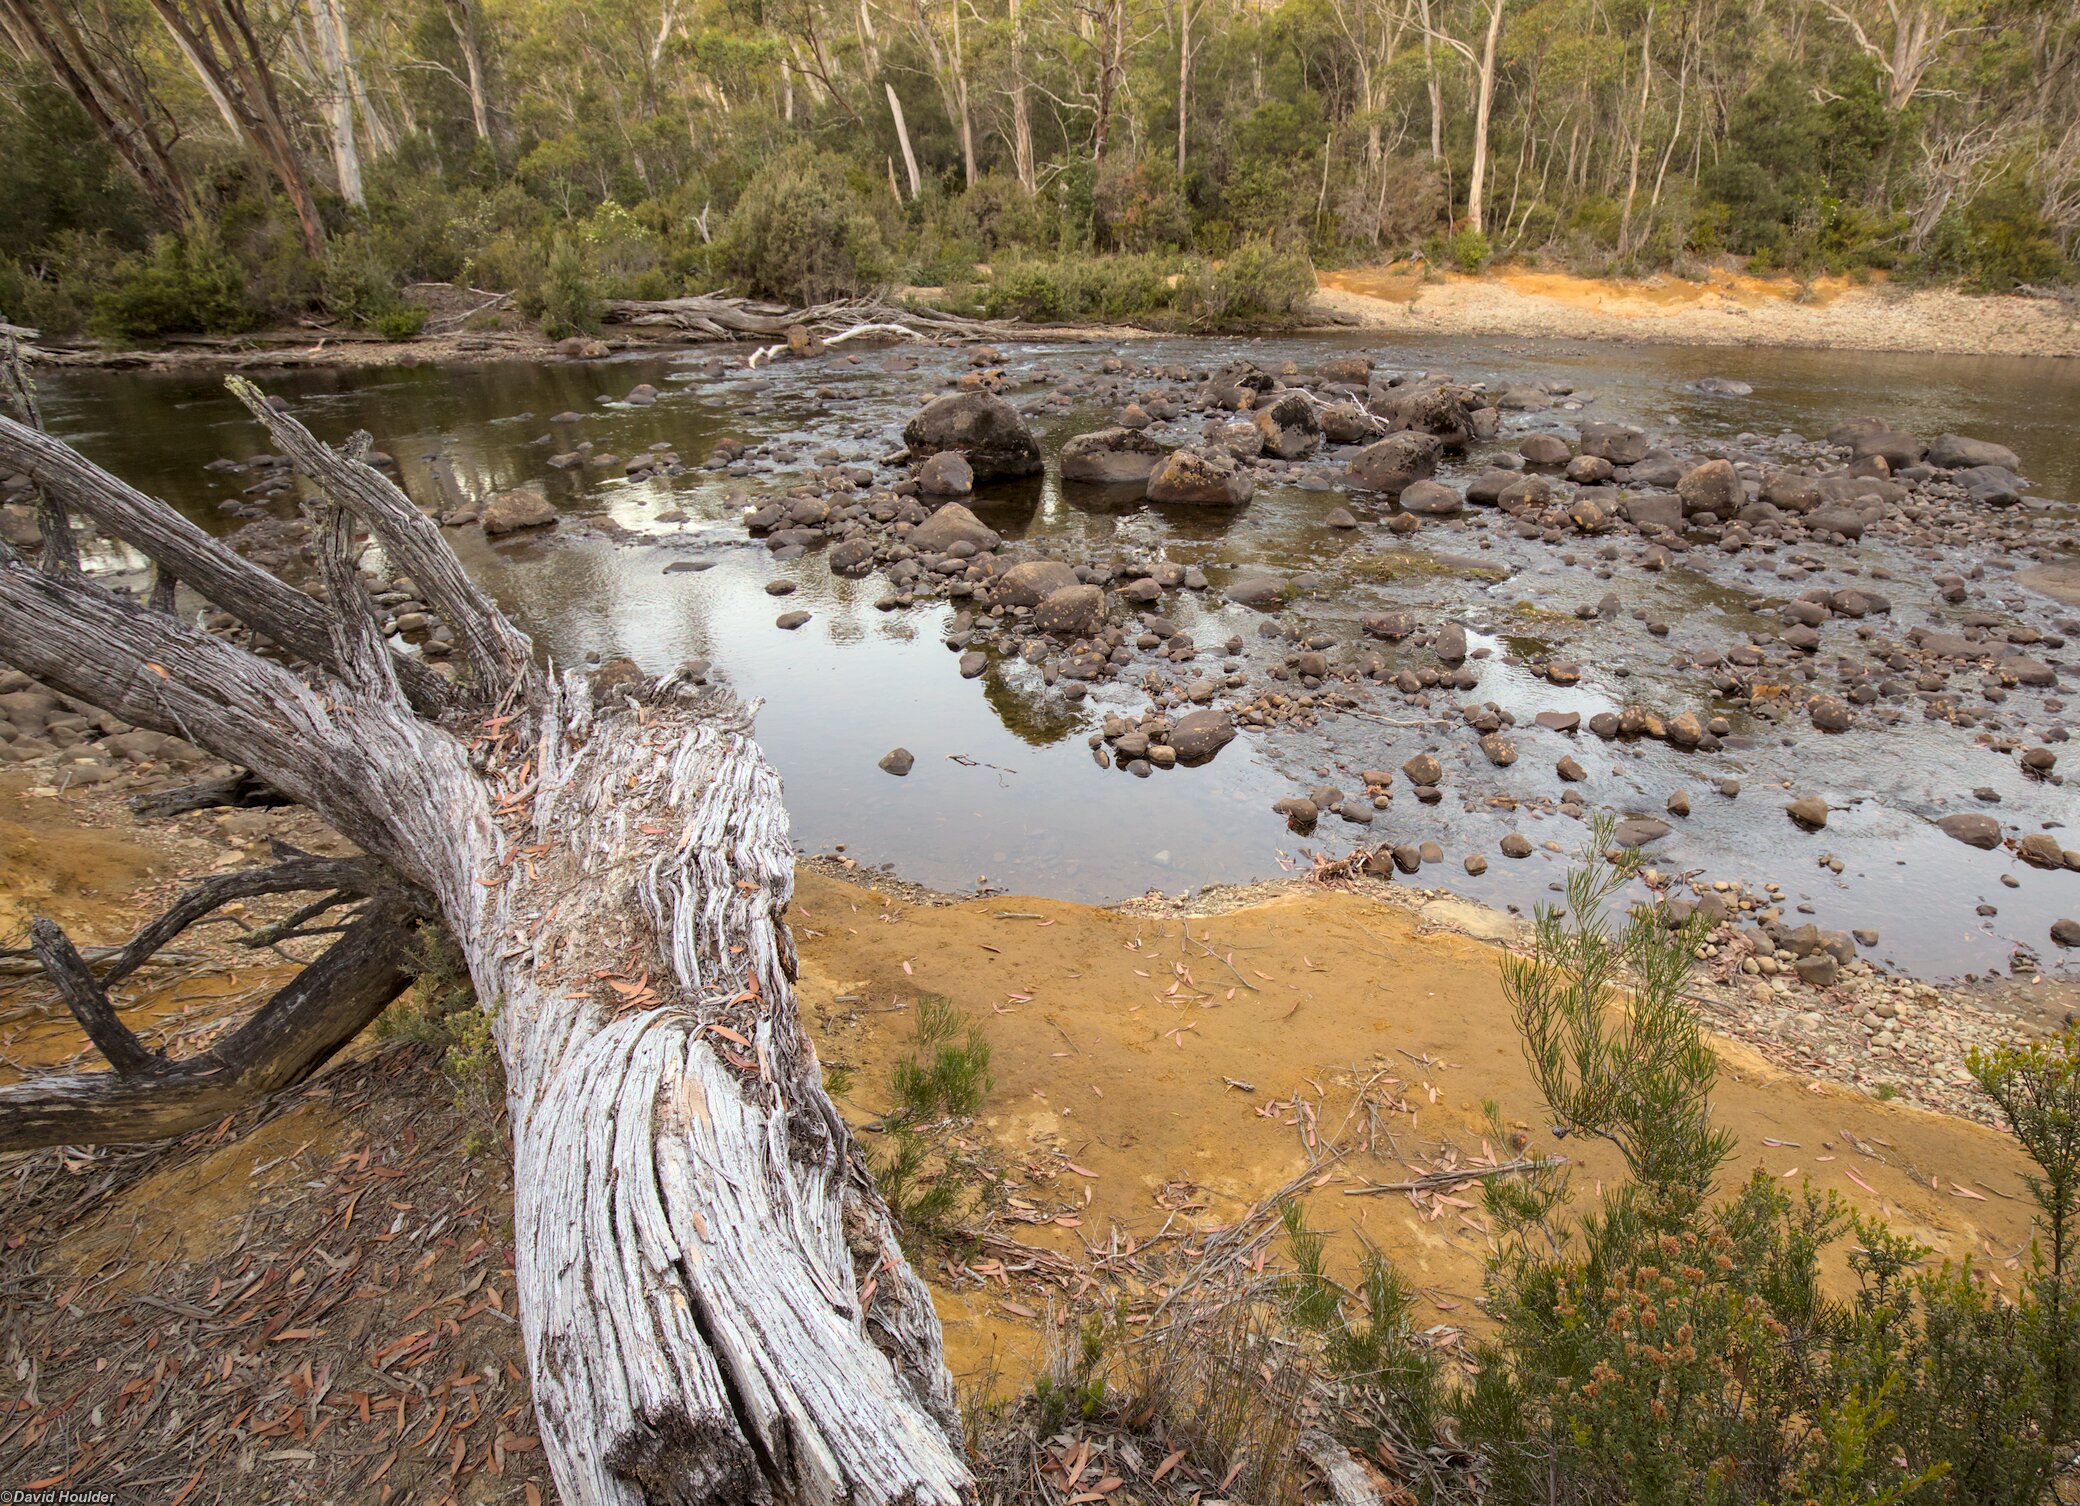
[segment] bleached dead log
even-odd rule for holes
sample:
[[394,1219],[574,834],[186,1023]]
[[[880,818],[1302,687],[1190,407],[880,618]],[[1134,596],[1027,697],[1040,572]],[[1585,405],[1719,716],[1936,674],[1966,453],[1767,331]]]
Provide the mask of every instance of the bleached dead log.
[[[527,640],[467,578],[433,526],[350,445],[334,451],[239,382],[234,388],[328,500],[315,510],[329,605],[315,623],[171,526],[166,511],[75,457],[61,466],[40,435],[0,421],[0,465],[69,476],[81,513],[139,546],[190,556],[180,578],[208,597],[202,564],[286,646],[299,662],[274,664],[81,578],[58,579],[0,559],[0,656],[60,691],[229,757],[326,820],[431,902],[462,948],[506,1072],[515,1164],[518,1291],[537,1414],[559,1491],[567,1503],[830,1503],[953,1506],[969,1489],[938,1323],[849,1132],[829,1101],[793,1001],[794,954],[783,916],[792,892],[792,850],[778,779],[751,738],[746,713],[725,695],[665,680],[595,699],[586,679],[536,667]],[[455,630],[467,674],[423,707],[382,638],[351,562],[349,518],[367,528]]]
[[913,337],[994,340],[1014,338],[1033,331],[1009,322],[971,319],[938,310],[894,304],[878,298],[836,301],[801,309],[716,294],[661,300],[607,300],[603,322],[643,328],[666,328],[688,336],[717,340],[783,340],[792,328],[806,329],[812,336],[826,339],[863,326],[880,327],[880,332],[903,332]]

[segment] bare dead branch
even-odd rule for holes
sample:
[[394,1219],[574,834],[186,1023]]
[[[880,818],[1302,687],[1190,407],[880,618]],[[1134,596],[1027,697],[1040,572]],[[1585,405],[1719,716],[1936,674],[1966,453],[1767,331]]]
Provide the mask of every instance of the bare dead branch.
[[31,947],[57,992],[119,1077],[149,1070],[159,1060],[117,1016],[112,1003],[62,929],[48,918],[38,917],[31,924]]
[[409,897],[380,898],[333,946],[262,1006],[247,1023],[203,1053],[175,1062],[152,1056],[142,1070],[40,1077],[0,1087],[0,1152],[64,1144],[92,1144],[161,1139],[187,1133],[305,1079],[358,1033],[412,980],[409,964],[417,906]]

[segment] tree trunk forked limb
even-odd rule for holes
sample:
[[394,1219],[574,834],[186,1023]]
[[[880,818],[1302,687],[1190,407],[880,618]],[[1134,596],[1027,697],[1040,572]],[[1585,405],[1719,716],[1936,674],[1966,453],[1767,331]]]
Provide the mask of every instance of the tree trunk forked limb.
[[[0,560],[0,655],[47,684],[139,725],[178,732],[309,807],[405,883],[425,891],[463,952],[505,1070],[514,1155],[517,1286],[535,1404],[558,1492],[571,1504],[958,1506],[971,1490],[938,1323],[855,1143],[829,1100],[794,1006],[794,949],[782,916],[793,891],[793,852],[778,779],[751,738],[745,708],[667,677],[596,704],[586,679],[537,670],[526,639],[469,580],[433,525],[371,468],[322,444],[246,384],[234,385],[278,444],[406,570],[455,630],[472,674],[440,724],[414,713],[355,593],[334,590],[322,641],[298,674],[97,586]],[[0,423],[0,465],[21,470],[38,435]],[[320,564],[337,581],[345,524],[332,517]],[[131,522],[166,537],[164,518]]]

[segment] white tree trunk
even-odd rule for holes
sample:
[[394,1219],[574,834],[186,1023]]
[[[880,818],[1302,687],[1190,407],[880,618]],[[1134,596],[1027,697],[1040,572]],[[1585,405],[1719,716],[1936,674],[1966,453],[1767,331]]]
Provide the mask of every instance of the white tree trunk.
[[1496,67],[1496,53],[1506,0],[1489,0],[1490,14],[1478,74],[1474,150],[1470,175],[1468,221],[1475,233],[1485,233],[1484,212],[1484,197]]
[[[42,573],[0,549],[0,659],[137,725],[181,734],[248,767],[431,896],[463,950],[506,1071],[515,1160],[517,1285],[536,1409],[558,1490],[571,1506],[733,1506],[740,1501],[868,1506],[957,1506],[969,1485],[937,1320],[846,1128],[829,1101],[794,1008],[794,952],[782,917],[792,891],[792,854],[779,784],[728,697],[669,681],[622,685],[597,706],[581,676],[557,680],[533,666],[528,642],[471,582],[434,526],[376,471],[326,447],[236,379],[233,387],[331,502],[317,511],[331,614],[314,636],[311,603],[36,431],[0,418],[0,465],[22,472],[311,663],[301,675],[67,573]],[[465,676],[438,722],[413,711],[402,661],[381,638],[352,563],[347,516],[367,527],[454,631]]]

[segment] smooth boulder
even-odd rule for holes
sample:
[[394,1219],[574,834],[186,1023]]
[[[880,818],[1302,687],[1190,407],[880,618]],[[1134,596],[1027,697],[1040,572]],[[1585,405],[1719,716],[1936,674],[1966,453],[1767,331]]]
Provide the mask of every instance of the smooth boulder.
[[1145,492],[1150,501],[1169,504],[1236,506],[1246,504],[1254,493],[1254,480],[1231,455],[1222,452],[1187,448],[1174,451],[1150,474]]
[[1063,443],[1059,458],[1062,480],[1104,485],[1144,483],[1168,453],[1160,443],[1144,433],[1122,426],[1115,426],[1076,436]]
[[913,459],[922,459],[947,451],[959,451],[965,456],[976,480],[1025,476],[1039,473],[1043,468],[1038,442],[1018,411],[1003,398],[984,392],[962,392],[936,398],[906,423],[902,435]]

